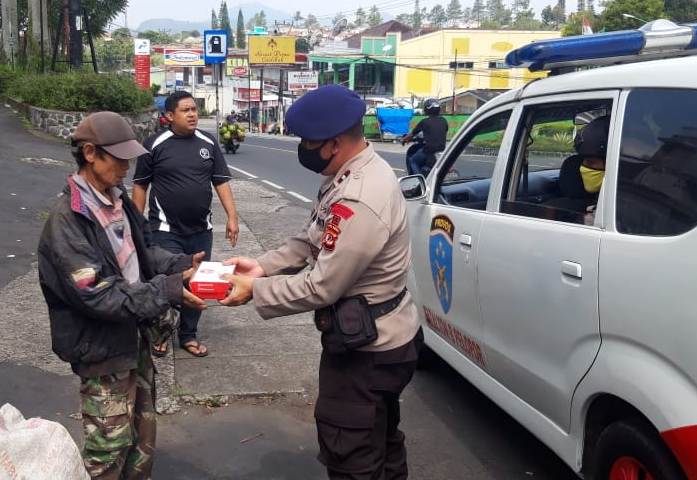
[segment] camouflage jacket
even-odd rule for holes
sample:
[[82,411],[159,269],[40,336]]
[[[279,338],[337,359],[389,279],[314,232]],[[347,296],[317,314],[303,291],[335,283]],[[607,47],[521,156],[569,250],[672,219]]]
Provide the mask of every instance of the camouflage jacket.
[[138,329],[147,325],[182,301],[182,272],[191,266],[191,255],[173,254],[149,243],[146,221],[123,191],[123,209],[131,227],[131,233],[139,261],[141,281],[130,284],[123,278],[115,255],[104,230],[90,216],[74,183],[70,182],[54,207],[43,229],[38,249],[40,284],[48,307],[53,351],[63,360],[70,363],[74,371],[80,376],[103,375],[136,368],[138,356]]

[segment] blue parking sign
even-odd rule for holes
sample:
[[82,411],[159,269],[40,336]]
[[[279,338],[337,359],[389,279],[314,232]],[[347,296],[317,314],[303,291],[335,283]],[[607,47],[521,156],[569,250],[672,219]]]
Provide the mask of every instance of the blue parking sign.
[[225,62],[227,55],[227,34],[225,30],[206,30],[204,33],[204,58],[206,64],[216,64]]

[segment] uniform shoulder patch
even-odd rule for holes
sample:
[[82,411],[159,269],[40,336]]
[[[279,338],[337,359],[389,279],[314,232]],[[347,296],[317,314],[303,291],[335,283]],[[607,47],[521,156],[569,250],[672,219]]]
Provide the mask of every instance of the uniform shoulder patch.
[[333,204],[331,208],[331,213],[340,217],[345,220],[349,219],[353,216],[355,212],[351,208],[346,205],[342,203],[336,202],[338,203]]

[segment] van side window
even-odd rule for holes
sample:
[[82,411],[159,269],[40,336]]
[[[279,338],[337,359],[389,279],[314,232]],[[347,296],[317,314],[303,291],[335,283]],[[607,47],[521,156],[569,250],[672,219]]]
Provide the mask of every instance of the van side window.
[[435,203],[480,210],[485,210],[488,198],[494,168],[508,123],[511,115],[511,111],[505,111],[483,120],[470,132],[459,143],[451,153],[445,165],[440,169],[436,189]]
[[531,107],[525,110],[516,141],[516,152],[514,160],[510,162],[503,193],[501,212],[509,214],[571,223],[592,225],[600,189],[604,179],[606,153],[612,103],[609,99],[558,103]]
[[632,235],[665,236],[682,234],[697,226],[697,115],[697,90],[667,89],[636,89],[629,94],[624,118],[618,175],[618,185],[616,210],[618,231]]

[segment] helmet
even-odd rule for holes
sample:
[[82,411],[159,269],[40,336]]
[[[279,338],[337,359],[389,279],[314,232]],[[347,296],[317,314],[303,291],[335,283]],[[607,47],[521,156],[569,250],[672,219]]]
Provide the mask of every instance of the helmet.
[[602,116],[593,120],[578,133],[574,140],[574,146],[580,157],[594,157],[605,158],[607,149],[609,125],[609,116]]
[[433,98],[430,98],[424,101],[424,110],[426,114],[434,115],[438,115],[440,112],[440,104],[438,100]]

